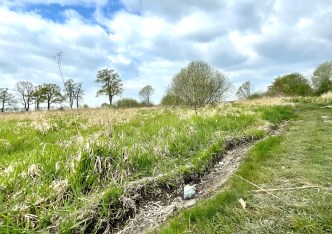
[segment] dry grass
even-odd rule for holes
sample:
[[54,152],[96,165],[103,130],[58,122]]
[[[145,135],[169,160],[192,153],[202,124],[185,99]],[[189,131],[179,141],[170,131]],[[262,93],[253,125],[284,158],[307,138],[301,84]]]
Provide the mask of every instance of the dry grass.
[[332,91],[329,91],[329,92],[322,94],[320,97],[325,100],[332,100]]
[[239,103],[247,105],[255,105],[270,106],[283,105],[287,105],[291,104],[287,101],[287,99],[283,97],[263,97],[258,99],[244,100],[236,101],[236,103]]

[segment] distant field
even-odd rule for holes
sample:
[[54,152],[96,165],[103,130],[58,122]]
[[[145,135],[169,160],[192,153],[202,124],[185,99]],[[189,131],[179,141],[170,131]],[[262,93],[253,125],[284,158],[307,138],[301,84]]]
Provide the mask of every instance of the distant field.
[[196,115],[193,110],[160,108],[138,109],[100,109],[4,114],[0,114],[0,233],[62,232],[94,232],[112,229],[127,218],[133,211],[124,198],[129,197],[128,186],[138,186],[147,177],[154,177],[170,186],[175,178],[184,180],[191,176],[203,173],[216,155],[222,151],[225,142],[230,139],[260,139],[267,135],[270,128],[293,116],[293,107],[276,102],[269,101],[253,103],[231,103],[212,108],[201,109]]

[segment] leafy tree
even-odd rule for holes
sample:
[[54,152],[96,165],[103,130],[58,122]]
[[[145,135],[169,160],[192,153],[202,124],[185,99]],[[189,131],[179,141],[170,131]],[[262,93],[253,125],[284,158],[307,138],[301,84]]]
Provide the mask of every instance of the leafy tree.
[[112,105],[112,101],[114,96],[122,94],[123,90],[123,85],[121,79],[120,79],[118,74],[114,70],[105,68],[97,72],[97,78],[95,82],[99,83],[103,84],[102,85],[101,89],[97,92],[97,96],[101,95],[105,95],[108,96],[109,100],[109,104]]
[[47,83],[43,84],[43,90],[47,104],[47,109],[50,110],[51,106],[51,104],[56,103],[61,103],[64,99],[63,95],[61,93],[61,89],[58,85],[54,84],[45,84]]
[[292,96],[306,96],[311,95],[312,91],[311,86],[310,88],[309,82],[302,74],[298,73],[290,73],[292,74],[285,75],[281,77],[277,77],[272,84],[269,89],[269,94],[275,96],[275,95]]
[[8,88],[0,88],[0,98],[1,108],[1,112],[4,112],[6,105],[9,106],[13,105],[15,103],[15,99],[13,94],[9,93]]
[[252,95],[253,89],[253,88],[250,81],[247,81],[243,83],[239,88],[236,94],[238,98],[243,99],[247,99]]
[[36,86],[32,95],[35,103],[35,108],[36,110],[40,110],[40,103],[44,102],[46,99],[44,91],[44,87],[40,85],[39,85],[37,86]]
[[328,62],[326,62],[324,63],[319,65],[315,70],[312,77],[312,82],[314,90],[317,95],[320,95],[329,91],[332,91],[332,61]]
[[137,100],[130,98],[124,98],[122,99],[117,101],[116,103],[116,107],[125,108],[131,108],[140,107],[141,105]]
[[231,89],[231,83],[226,76],[222,73],[210,67],[206,62],[202,61],[193,61],[185,68],[181,69],[181,71],[174,76],[168,91],[168,94],[177,98],[180,102],[180,104],[191,107],[197,112],[198,108],[208,105],[213,105],[222,100],[226,97],[226,93]]
[[74,88],[74,98],[76,101],[76,107],[79,108],[79,102],[83,100],[83,95],[85,94],[83,89],[82,87],[82,83],[75,83]]
[[27,81],[20,81],[16,83],[14,90],[17,92],[21,99],[24,106],[24,110],[27,111],[29,111],[30,107],[31,102],[32,104],[33,98],[33,94],[35,90],[34,86],[31,82]]
[[140,98],[144,101],[142,102],[145,103],[148,105],[152,104],[150,102],[150,98],[154,92],[155,90],[151,87],[153,86],[147,85],[146,86],[142,88],[139,92],[139,94]]

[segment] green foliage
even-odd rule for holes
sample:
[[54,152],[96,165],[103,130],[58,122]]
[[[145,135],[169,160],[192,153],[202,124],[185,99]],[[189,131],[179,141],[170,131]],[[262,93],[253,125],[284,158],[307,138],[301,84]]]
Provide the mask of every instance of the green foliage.
[[312,90],[309,84],[309,82],[302,74],[298,73],[290,73],[292,74],[285,75],[281,77],[276,78],[269,89],[269,94],[275,96],[308,96],[312,94]]
[[265,92],[255,92],[251,94],[248,98],[249,100],[258,99],[263,97],[267,95]]
[[102,103],[101,106],[103,108],[111,107],[111,105],[107,103]]
[[116,107],[123,108],[136,108],[141,106],[141,105],[137,100],[130,98],[125,98],[118,100],[115,105]]
[[46,99],[46,97],[44,91],[43,86],[39,85],[37,87],[36,85],[32,94],[33,99],[35,104],[35,108],[38,110],[40,110],[40,103],[44,102]]
[[61,89],[58,85],[49,83],[48,84],[44,83],[41,90],[42,94],[45,96],[45,99],[47,103],[47,107],[48,111],[51,107],[51,104],[56,103],[60,103],[64,100],[64,96],[61,93]]
[[312,77],[312,81],[314,89],[316,95],[320,95],[329,91],[332,91],[332,61],[328,62],[326,62],[322,64],[319,65],[315,70]]
[[160,104],[163,106],[177,106],[181,104],[181,101],[177,96],[169,94],[170,93],[166,93],[164,97],[162,99]]
[[173,77],[168,93],[169,95],[174,96],[179,100],[180,100],[180,104],[193,108],[196,112],[200,108],[209,105],[213,105],[220,101],[224,99],[231,86],[231,84],[227,77],[222,73],[210,67],[206,62],[202,61],[194,61],[189,63],[187,67],[183,69]]
[[117,72],[113,71],[115,70],[105,68],[97,72],[97,78],[95,82],[103,84],[102,85],[101,89],[97,92],[97,96],[100,95],[104,95],[108,96],[109,100],[109,104],[112,105],[112,101],[114,96],[122,94],[123,90],[123,84]]

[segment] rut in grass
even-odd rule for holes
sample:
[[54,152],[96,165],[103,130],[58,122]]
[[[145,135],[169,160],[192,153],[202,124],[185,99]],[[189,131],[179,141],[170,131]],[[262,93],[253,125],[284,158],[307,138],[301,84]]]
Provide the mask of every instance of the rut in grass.
[[[225,143],[223,151],[213,157],[202,174],[187,174],[181,178],[177,178],[171,187],[162,182],[162,176],[151,178],[145,178],[145,184],[138,185],[139,191],[132,189],[132,198],[126,198],[126,201],[134,205],[132,214],[125,222],[119,223],[114,227],[107,227],[107,230],[119,234],[142,233],[149,232],[156,228],[162,223],[166,221],[169,216],[194,205],[202,199],[206,199],[214,195],[221,189],[223,185],[236,170],[240,164],[241,160],[252,146],[264,138],[247,137],[240,139],[228,139]],[[197,191],[195,198],[190,200],[185,200],[182,198],[183,188],[185,184],[195,184]],[[277,126],[270,127],[268,137],[278,135],[282,132],[287,122],[285,122]],[[147,189],[154,192],[150,194]],[[143,197],[141,191],[145,191]]]

